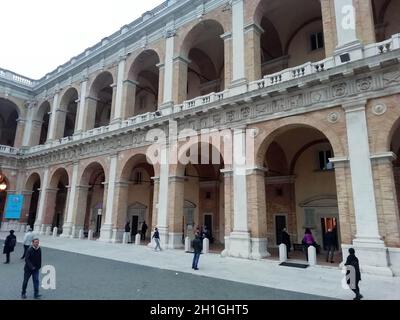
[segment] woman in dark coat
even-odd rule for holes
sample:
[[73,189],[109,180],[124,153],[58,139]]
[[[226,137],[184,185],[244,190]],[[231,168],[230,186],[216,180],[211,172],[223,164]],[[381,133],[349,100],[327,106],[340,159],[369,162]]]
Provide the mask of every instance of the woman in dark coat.
[[3,254],[6,254],[6,260],[5,264],[9,264],[10,262],[10,253],[13,252],[16,245],[16,237],[14,234],[14,230],[11,230],[5,241],[3,252]]

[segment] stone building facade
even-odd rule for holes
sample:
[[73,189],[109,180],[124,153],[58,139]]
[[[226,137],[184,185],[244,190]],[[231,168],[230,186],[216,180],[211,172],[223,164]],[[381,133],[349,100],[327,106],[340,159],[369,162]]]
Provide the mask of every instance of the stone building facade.
[[[337,230],[338,242],[343,252],[352,245],[356,248],[365,272],[392,275],[400,275],[400,220],[399,211],[400,189],[400,53],[400,2],[393,0],[179,0],[169,0],[38,80],[33,80],[0,68],[0,165],[8,189],[0,193],[0,216],[3,230],[30,225],[43,234],[56,227],[61,237],[78,237],[81,231],[92,232],[99,241],[121,242],[125,224],[129,222],[135,234],[145,220],[152,228],[159,226],[163,245],[177,249],[183,247],[182,238],[192,237],[195,226],[207,225],[211,230],[214,242],[224,246],[223,255],[253,259],[266,258],[279,242],[280,230],[285,226],[295,242],[300,243],[305,229],[310,227],[320,244],[328,228]],[[3,212],[7,194],[23,194],[24,200],[21,218],[17,221],[6,220]],[[206,161],[196,161],[204,155],[214,155]]]

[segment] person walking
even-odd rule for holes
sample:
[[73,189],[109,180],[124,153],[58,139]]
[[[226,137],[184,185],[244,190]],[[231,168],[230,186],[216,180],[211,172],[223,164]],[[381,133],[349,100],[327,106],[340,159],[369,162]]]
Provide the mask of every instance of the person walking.
[[10,234],[7,236],[5,241],[3,250],[3,254],[6,254],[6,262],[3,263],[5,264],[9,264],[10,262],[10,254],[13,252],[17,242],[16,236],[14,234],[14,230],[10,230]]
[[346,276],[348,276],[347,279],[347,283],[350,287],[350,288],[356,295],[356,297],[352,300],[360,300],[364,297],[360,294],[359,282],[361,281],[361,275],[358,258],[355,255],[355,251],[352,247],[348,250],[349,252],[349,256],[348,256],[346,261],[345,266],[350,266],[346,268],[347,270]]
[[23,259],[24,259],[26,255],[26,253],[28,249],[32,243],[33,237],[32,229],[29,226],[27,232],[25,235],[23,240],[24,252],[22,257],[20,258]]
[[286,245],[287,251],[287,259],[290,259],[289,254],[289,253],[291,249],[291,243],[290,236],[287,232],[287,230],[285,227],[282,231],[281,239],[282,243]]
[[310,229],[308,227],[305,231],[305,234],[302,241],[305,251],[307,262],[308,260],[308,250],[309,246],[314,245],[316,244],[314,238]]
[[39,245],[39,239],[37,236],[33,236],[32,245],[27,251],[25,259],[24,278],[22,288],[21,298],[26,300],[26,291],[29,280],[32,275],[34,289],[34,298],[38,300],[41,296],[39,293],[39,271],[41,267],[42,260],[41,249]]
[[145,240],[146,238],[146,234],[148,227],[145,221],[144,221],[142,225],[141,232],[141,240]]
[[326,262],[330,261],[330,263],[334,263],[334,254],[336,245],[335,240],[335,236],[332,230],[333,229],[328,229],[328,231],[324,236],[324,242],[326,253]]
[[125,233],[130,233],[131,229],[130,226],[130,222],[128,221],[125,226]]
[[160,245],[160,238],[158,228],[155,228],[155,231],[152,238],[154,238],[154,239],[156,243],[156,244],[155,250],[156,252],[158,247],[161,252],[162,250],[162,249]]
[[199,270],[198,267],[199,260],[203,247],[202,241],[200,236],[199,233],[196,232],[195,238],[192,243],[193,248],[194,250],[194,254],[192,264],[192,269],[197,270]]

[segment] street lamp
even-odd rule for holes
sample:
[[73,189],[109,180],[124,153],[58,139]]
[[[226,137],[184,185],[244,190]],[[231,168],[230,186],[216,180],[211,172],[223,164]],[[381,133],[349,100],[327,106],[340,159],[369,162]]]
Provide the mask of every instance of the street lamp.
[[4,176],[1,172],[0,170],[0,192],[2,192],[6,190],[7,188],[7,184]]

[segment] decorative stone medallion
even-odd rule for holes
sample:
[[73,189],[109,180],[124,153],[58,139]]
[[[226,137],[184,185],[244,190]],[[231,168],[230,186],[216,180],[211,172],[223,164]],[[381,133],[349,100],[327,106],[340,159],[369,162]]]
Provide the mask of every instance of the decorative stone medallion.
[[339,121],[340,117],[339,113],[337,112],[331,112],[328,116],[328,121],[331,123],[337,123]]
[[378,104],[374,106],[373,106],[372,110],[373,114],[377,115],[378,116],[383,115],[387,110],[387,106],[385,104],[381,103]]

